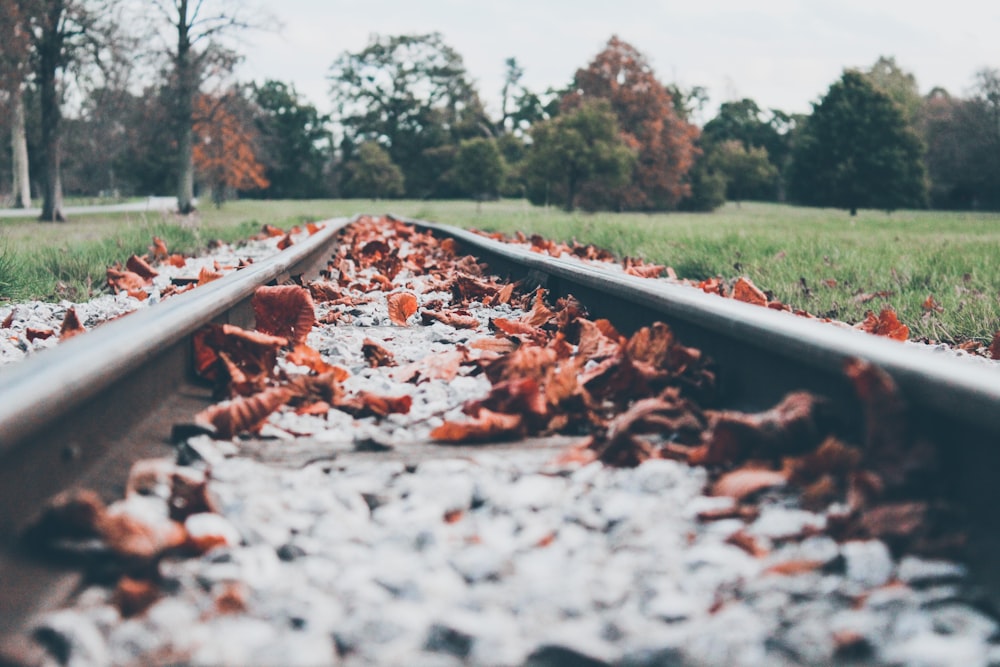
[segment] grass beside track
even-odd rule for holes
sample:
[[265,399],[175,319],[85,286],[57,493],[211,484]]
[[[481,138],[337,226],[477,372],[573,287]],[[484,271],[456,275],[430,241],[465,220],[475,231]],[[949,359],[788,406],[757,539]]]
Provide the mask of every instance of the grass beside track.
[[[681,278],[747,276],[777,299],[797,308],[854,323],[869,311],[891,305],[911,330],[911,337],[950,342],[976,340],[987,343],[1000,326],[1000,215],[927,211],[861,211],[854,219],[842,211],[756,203],[730,204],[711,214],[666,214],[572,213],[532,206],[522,201],[487,202],[478,211],[475,203],[458,201],[232,201],[220,209],[206,208],[189,221],[166,214],[123,214],[74,217],[68,224],[0,220],[0,298],[19,300],[54,297],[83,298],[102,285],[105,266],[145,251],[153,234],[163,237],[172,251],[192,252],[204,247],[210,239],[232,241],[252,235],[264,222],[285,227],[305,221],[364,212],[377,214],[386,212],[490,231],[537,233],[556,240],[589,242],[614,252],[672,266]],[[926,311],[922,306],[930,295],[941,309]],[[864,295],[882,294],[866,302]]]

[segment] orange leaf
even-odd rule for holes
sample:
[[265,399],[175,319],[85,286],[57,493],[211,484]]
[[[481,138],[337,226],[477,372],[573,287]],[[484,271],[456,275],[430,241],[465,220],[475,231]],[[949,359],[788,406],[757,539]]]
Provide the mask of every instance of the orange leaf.
[[416,313],[418,306],[416,296],[408,292],[398,292],[390,294],[387,298],[389,317],[392,323],[398,326],[407,326],[407,322],[410,316]]
[[152,240],[152,244],[149,248],[152,257],[157,260],[164,260],[168,258],[169,253],[166,244],[161,238],[154,236]]
[[7,316],[0,325],[0,328],[9,328],[12,326],[16,309],[12,309]]
[[67,311],[61,326],[60,335],[60,340],[67,340],[81,333],[87,332],[80,322],[75,309],[71,307]]
[[814,571],[820,568],[825,564],[821,561],[813,560],[791,560],[778,563],[770,566],[763,571],[766,574],[787,575],[786,576],[802,574]]
[[396,364],[393,354],[386,348],[379,343],[371,339],[366,338],[363,342],[362,347],[362,353],[370,367],[395,366]]
[[440,312],[429,310],[422,310],[421,317],[423,322],[428,323],[432,320],[437,321],[455,328],[462,328],[473,329],[478,327],[480,323],[477,319],[466,311],[456,310],[449,310]]
[[504,353],[509,353],[516,349],[518,345],[517,341],[507,338],[487,337],[489,338],[479,338],[474,340],[469,343],[470,348],[491,352]]
[[884,308],[877,317],[871,312],[867,313],[865,320],[857,325],[856,327],[868,333],[885,337],[900,341],[904,341],[908,339],[909,335],[909,331],[908,327],[899,321],[895,312],[890,308]]
[[751,282],[748,278],[741,277],[734,283],[732,298],[737,300],[756,305],[767,306],[767,298],[765,294]]
[[285,285],[283,286],[265,286],[257,289],[252,300],[258,330],[265,333],[288,338],[290,344],[295,345],[303,344],[316,321],[313,301],[309,291],[297,285]]
[[44,340],[51,337],[55,334],[54,330],[29,327],[25,331],[25,335],[28,341],[32,342],[35,340]]
[[269,389],[250,397],[234,399],[227,404],[211,406],[195,415],[195,422],[215,428],[218,438],[227,439],[244,432],[257,432],[269,415],[287,402],[291,397],[291,391],[285,388],[279,387]]
[[121,577],[117,583],[113,598],[114,603],[124,618],[128,618],[141,613],[153,604],[160,596],[160,592],[157,586],[151,581],[142,579],[134,579],[126,575]]
[[136,255],[132,255],[126,263],[126,269],[140,276],[148,285],[153,280],[151,279],[159,275],[144,259]]
[[763,489],[786,485],[787,479],[783,472],[763,469],[741,468],[725,474],[713,485],[711,494],[717,496],[729,496],[741,500]]
[[186,264],[186,259],[182,255],[178,254],[172,254],[165,260],[168,264],[177,268],[183,268]]
[[106,511],[98,516],[97,527],[99,533],[110,549],[120,556],[131,559],[152,560],[167,550],[179,547],[186,542],[186,534],[182,525],[174,521],[168,520],[151,523],[123,511],[114,513]]
[[214,271],[205,266],[200,269],[197,285],[201,286],[223,277],[222,273]]
[[278,250],[283,250],[295,244],[291,236],[291,233],[287,233],[278,243],[277,246]]
[[335,367],[325,361],[319,351],[305,344],[296,345],[293,350],[286,355],[286,360],[297,365],[306,367],[319,374],[333,371]]
[[372,415],[384,417],[390,414],[407,414],[412,406],[412,397],[408,395],[396,396],[384,396],[365,391],[359,391],[355,396],[336,402],[337,407],[356,416],[365,416]]
[[106,272],[108,286],[116,293],[124,291],[142,290],[147,283],[141,276],[131,271],[120,271],[109,267]]
[[538,288],[536,292],[532,309],[521,318],[521,322],[534,327],[539,327],[547,323],[553,316],[553,312],[545,305],[543,296],[544,292],[544,288]]
[[922,304],[922,309],[926,312],[943,312],[943,309],[939,303],[935,299],[933,295],[929,295]]
[[457,443],[462,442],[485,441],[518,437],[522,419],[520,415],[495,413],[482,407],[475,419],[462,422],[456,422],[446,421],[431,432],[430,437],[435,441]]

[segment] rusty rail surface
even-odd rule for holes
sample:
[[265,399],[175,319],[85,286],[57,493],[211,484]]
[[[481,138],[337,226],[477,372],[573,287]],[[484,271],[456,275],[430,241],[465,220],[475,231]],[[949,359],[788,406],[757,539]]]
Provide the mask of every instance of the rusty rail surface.
[[[226,321],[245,326],[253,322],[249,299],[257,285],[280,282],[293,274],[307,274],[324,265],[333,235],[349,220],[328,221],[323,232],[267,261],[82,336],[0,373],[0,608],[0,637],[8,637],[0,662],[24,662],[16,634],[31,614],[66,597],[78,582],[68,572],[34,560],[19,547],[17,536],[44,500],[65,488],[85,484],[109,496],[119,496],[130,464],[138,458],[170,454],[169,437],[172,424],[185,421],[208,401],[208,391],[191,380],[189,335],[207,321]],[[992,564],[1000,539],[990,508],[1000,500],[1000,487],[992,478],[1000,466],[1000,370],[851,330],[706,294],[689,287],[625,275],[572,260],[556,259],[454,227],[398,218],[458,241],[463,251],[478,257],[495,273],[546,286],[552,298],[573,294],[597,317],[608,317],[625,333],[658,319],[669,324],[684,343],[700,348],[717,361],[721,394],[726,404],[739,409],[766,409],[792,389],[805,389],[831,398],[845,422],[860,425],[859,405],[841,369],[846,359],[861,358],[883,367],[894,378],[912,409],[915,427],[946,451],[947,468],[941,471],[968,515],[971,531],[970,565],[994,602],[1000,601],[1000,575]]]

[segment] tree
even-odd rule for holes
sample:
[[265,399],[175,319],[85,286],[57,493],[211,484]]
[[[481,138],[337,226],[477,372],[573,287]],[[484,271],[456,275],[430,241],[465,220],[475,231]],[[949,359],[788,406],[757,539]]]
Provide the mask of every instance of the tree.
[[229,191],[268,187],[268,182],[264,174],[264,166],[256,159],[255,132],[244,100],[233,90],[224,96],[217,98],[202,94],[196,99],[194,135],[197,139],[192,150],[193,161],[198,171],[211,186],[213,200],[218,207],[224,202]]
[[165,49],[170,65],[170,118],[177,147],[176,168],[178,210],[182,215],[194,211],[194,131],[196,99],[205,81],[210,77],[224,75],[230,71],[238,59],[236,52],[225,46],[223,40],[240,31],[257,27],[258,24],[245,17],[248,11],[245,3],[233,0],[151,0],[152,6],[160,19],[160,25],[169,27],[168,45]]
[[416,197],[441,196],[437,179],[441,174],[441,147],[455,147],[461,139],[491,135],[493,124],[487,117],[477,94],[467,76],[461,56],[443,41],[439,33],[414,35],[374,36],[366,48],[356,53],[345,52],[331,65],[329,77],[335,107],[334,120],[343,130],[341,149],[345,160],[351,160],[356,146],[373,141],[385,147],[394,162],[403,171],[408,195]]
[[897,64],[894,57],[880,56],[873,66],[864,73],[866,77],[874,86],[889,96],[893,101],[899,105],[907,122],[911,124],[915,121],[923,103],[914,74],[903,71]]
[[601,99],[608,100],[627,143],[638,148],[635,169],[630,182],[612,187],[592,183],[586,194],[591,206],[604,208],[638,210],[656,210],[673,209],[691,190],[686,178],[699,152],[695,145],[699,133],[697,127],[678,117],[672,97],[665,86],[659,82],[643,55],[630,45],[613,36],[605,48],[586,69],[579,69],[575,76],[573,90],[562,99],[561,108],[567,111],[576,108],[586,100]]
[[462,141],[457,152],[454,169],[454,180],[467,196],[471,196],[480,202],[484,199],[496,198],[505,172],[505,165],[496,140],[478,137]]
[[927,145],[926,159],[931,181],[931,199],[934,206],[953,209],[977,209],[1000,210],[1000,71],[985,69],[976,73],[975,84],[968,99],[953,97],[941,89],[933,90],[926,98],[919,119],[919,125]]
[[11,119],[10,138],[12,161],[12,190],[15,208],[29,208],[31,204],[30,182],[24,98],[24,86],[28,77],[30,38],[19,4],[15,2],[0,3],[0,91],[7,94],[6,104]]
[[61,221],[65,219],[62,210],[61,153],[62,131],[62,97],[66,81],[66,74],[74,70],[79,76],[88,65],[100,65],[103,61],[118,55],[117,28],[117,0],[16,0],[30,39],[31,62],[39,97],[42,161],[43,204],[40,219],[44,221]]
[[259,134],[263,160],[266,166],[266,177],[270,184],[261,194],[270,198],[298,198],[321,197],[328,194],[328,188],[325,184],[325,169],[330,158],[329,151],[331,136],[326,127],[328,116],[319,113],[315,107],[302,100],[293,86],[269,79],[262,84],[253,86],[253,99],[258,109],[256,124]]
[[712,147],[708,156],[708,162],[711,168],[726,178],[726,198],[731,201],[739,202],[748,199],[769,200],[773,198],[779,170],[771,163],[766,148],[754,146],[748,149],[739,140],[729,140]]
[[349,198],[392,198],[401,196],[405,190],[404,172],[393,162],[388,152],[375,142],[366,142],[358,146],[354,158],[345,164],[344,176],[341,188],[342,196]]
[[574,210],[579,193],[586,188],[620,187],[627,183],[635,164],[635,155],[622,136],[614,113],[606,100],[588,100],[569,112],[535,125],[531,132],[532,143],[525,162],[525,174],[529,199],[536,204],[559,203],[569,211]]
[[789,184],[791,199],[804,204],[847,208],[854,216],[860,206],[890,210],[901,207],[924,207],[927,201],[926,171],[922,159],[923,147],[918,136],[907,124],[902,111],[885,93],[879,90],[861,73],[849,69],[833,84],[820,102],[816,104],[797,138]]

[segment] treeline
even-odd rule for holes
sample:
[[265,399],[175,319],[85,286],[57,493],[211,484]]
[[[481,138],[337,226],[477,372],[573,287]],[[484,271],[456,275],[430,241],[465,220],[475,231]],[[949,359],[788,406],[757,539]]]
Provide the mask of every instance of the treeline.
[[[891,58],[880,58],[869,70],[846,70],[807,116],[760,108],[751,98],[723,103],[716,116],[699,128],[691,118],[707,104],[706,91],[662,82],[639,51],[616,36],[562,88],[534,92],[523,85],[523,70],[515,58],[507,59],[499,116],[489,115],[459,55],[438,34],[375,36],[363,50],[337,55],[328,72],[333,113],[323,114],[285,81],[232,82],[239,51],[225,38],[255,23],[240,15],[241,3],[153,0],[146,32],[120,30],[127,21],[111,19],[126,6],[116,0],[11,0],[0,7],[0,131],[12,138],[0,167],[0,195],[17,206],[42,197],[44,219],[60,219],[62,195],[137,195],[177,193],[182,213],[192,209],[194,195],[220,203],[233,196],[268,198],[470,198],[525,197],[534,203],[572,208],[643,211],[711,210],[726,201],[765,200],[834,207],[1000,209],[1000,71],[979,71],[970,95],[958,98],[939,88],[922,97],[913,76],[901,70]],[[157,75],[140,91],[133,83],[140,66]]]

